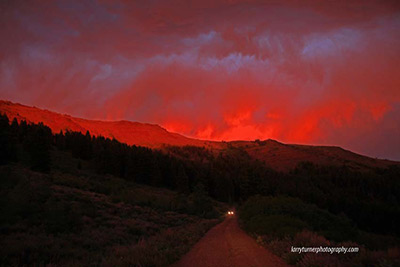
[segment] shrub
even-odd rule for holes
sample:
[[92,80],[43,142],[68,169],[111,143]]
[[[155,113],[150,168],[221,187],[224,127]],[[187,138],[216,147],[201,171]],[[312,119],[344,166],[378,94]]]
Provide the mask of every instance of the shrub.
[[308,227],[306,223],[302,220],[285,215],[269,215],[261,214],[253,217],[246,223],[246,228],[249,232],[264,235],[268,235],[272,237],[277,237],[282,238],[286,236],[294,236],[298,232]]
[[129,246],[115,246],[109,255],[103,261],[102,265],[107,266],[167,266],[175,262],[183,255],[203,236],[206,231],[218,222],[218,220],[203,220],[202,222],[193,224],[178,228],[171,228],[167,229],[161,233],[147,239],[141,239],[140,241]]
[[295,235],[292,242],[294,246],[329,246],[330,244],[329,240],[328,240],[324,237],[313,232],[306,230]]
[[302,258],[297,264],[297,266],[302,267],[322,266],[327,267],[339,267],[343,266],[343,262],[342,264],[339,259],[333,255],[332,255],[325,253],[320,254],[312,253],[306,253]]
[[[259,234],[266,234],[270,232],[266,227],[278,224],[279,220],[282,224],[280,228],[283,231],[287,231],[287,234],[292,235],[306,228],[313,231],[317,231],[329,239],[339,241],[350,240],[357,235],[356,229],[347,217],[334,215],[326,211],[321,209],[314,205],[305,203],[299,199],[281,196],[277,197],[254,196],[250,198],[243,204],[239,210],[239,217],[247,230],[248,225],[258,225],[258,228],[253,228],[252,232]],[[277,222],[260,222],[267,219],[277,221]],[[276,215],[285,217],[267,217]],[[283,230],[286,226],[287,230]]]

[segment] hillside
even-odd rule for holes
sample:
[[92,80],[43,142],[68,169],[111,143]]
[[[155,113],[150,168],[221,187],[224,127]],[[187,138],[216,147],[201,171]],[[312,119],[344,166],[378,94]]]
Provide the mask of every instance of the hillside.
[[339,147],[329,146],[319,146],[288,144],[284,144],[270,139],[263,141],[243,141],[221,142],[201,140],[186,137],[176,133],[172,133],[157,125],[144,123],[125,121],[110,121],[88,120],[37,108],[0,100],[0,113],[5,113],[11,120],[15,117],[18,121],[25,120],[28,122],[35,123],[42,122],[51,128],[54,133],[67,130],[85,133],[88,131],[93,135],[114,138],[123,143],[134,145],[144,146],[152,148],[161,148],[165,145],[176,146],[195,146],[208,148],[217,153],[233,147],[246,151],[253,158],[265,162],[268,167],[281,171],[288,171],[293,169],[301,163],[306,161],[319,165],[346,165],[354,169],[384,168],[399,163],[387,160],[375,159],[357,154]]
[[400,163],[388,160],[376,159],[354,153],[337,146],[319,146],[290,144],[286,144],[273,140],[269,139],[264,141],[254,142],[233,142],[233,146],[242,148],[253,158],[265,162],[267,166],[276,170],[283,171],[291,170],[303,162],[311,162],[318,165],[327,166],[331,165],[338,166],[346,165],[351,168],[360,170],[374,168],[385,168],[391,165],[397,165]]
[[55,134],[62,130],[64,131],[69,130],[84,133],[87,131],[96,136],[102,136],[110,138],[114,138],[121,142],[131,145],[137,145],[155,148],[161,147],[164,144],[179,146],[187,145],[198,146],[203,146],[207,143],[212,143],[199,140],[188,138],[179,134],[169,132],[160,126],[152,124],[126,121],[109,121],[89,120],[80,118],[76,118],[71,116],[37,108],[0,100],[0,112],[6,114],[10,119],[17,118],[18,121],[25,120],[32,123],[42,122],[51,128]]

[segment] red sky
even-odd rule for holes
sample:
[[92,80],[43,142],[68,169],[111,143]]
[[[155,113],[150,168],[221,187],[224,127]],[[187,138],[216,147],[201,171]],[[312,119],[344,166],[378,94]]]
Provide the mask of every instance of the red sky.
[[271,1],[243,0],[109,1],[102,0],[34,1],[2,0],[0,4],[0,98],[91,119],[127,120],[156,123],[168,129],[192,137],[217,140],[244,139],[248,140],[273,138],[284,142],[337,145],[370,156],[400,160],[400,8],[399,1]]

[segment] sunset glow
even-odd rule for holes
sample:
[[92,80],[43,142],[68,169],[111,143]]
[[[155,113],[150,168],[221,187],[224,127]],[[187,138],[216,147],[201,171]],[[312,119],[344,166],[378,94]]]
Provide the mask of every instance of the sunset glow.
[[400,160],[400,7],[398,1],[322,1],[259,1],[255,0],[183,1],[75,1],[42,1],[30,4],[19,1],[2,1],[0,23],[0,98],[89,119],[112,120],[128,120],[158,124],[168,130],[196,138],[214,140],[233,140],[276,139],[282,142],[337,145],[370,156]]

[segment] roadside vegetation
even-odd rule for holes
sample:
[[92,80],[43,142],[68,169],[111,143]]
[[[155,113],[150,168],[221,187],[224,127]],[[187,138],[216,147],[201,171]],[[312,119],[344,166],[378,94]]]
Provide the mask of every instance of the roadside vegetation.
[[[179,201],[179,195],[169,190],[162,190],[130,183],[111,176],[91,176],[86,174],[76,175],[66,174],[55,171],[50,174],[36,173],[16,163],[0,167],[1,186],[0,237],[1,250],[0,257],[3,266],[45,265],[49,264],[66,266],[159,266],[176,261],[194,245],[210,227],[219,222],[218,218],[205,218],[195,213],[196,208],[193,201],[188,201],[188,210],[194,211],[189,214],[181,211]],[[113,189],[108,192],[103,192],[112,185]]]
[[[288,264],[299,266],[400,266],[400,256],[399,239],[391,236],[372,234],[359,230],[353,222],[343,214],[335,215],[312,204],[308,204],[297,198],[282,196],[252,196],[239,208],[239,217],[243,228],[252,235],[260,243],[285,260]],[[354,253],[317,253],[295,253],[291,251],[291,247],[358,247],[360,252]]]

